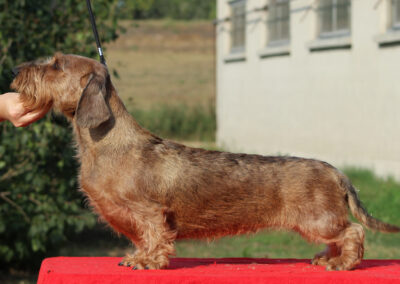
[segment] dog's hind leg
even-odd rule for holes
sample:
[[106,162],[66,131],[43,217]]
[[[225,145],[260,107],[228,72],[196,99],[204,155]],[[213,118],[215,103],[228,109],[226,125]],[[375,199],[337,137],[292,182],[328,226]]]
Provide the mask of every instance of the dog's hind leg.
[[350,223],[348,227],[344,229],[339,238],[336,244],[341,254],[328,260],[328,264],[326,267],[327,270],[350,270],[354,268],[359,264],[360,264],[364,254],[364,231],[363,227],[359,224],[355,223]]
[[362,226],[356,223],[349,223],[349,225],[339,232],[331,241],[327,240],[328,246],[325,251],[316,255],[312,260],[312,264],[326,266],[326,270],[350,270],[356,267],[361,262],[364,252],[364,230]]
[[327,246],[325,250],[315,255],[311,262],[314,266],[315,265],[327,266],[330,259],[336,257],[340,254],[340,252],[335,243],[330,243],[332,244],[327,244]]

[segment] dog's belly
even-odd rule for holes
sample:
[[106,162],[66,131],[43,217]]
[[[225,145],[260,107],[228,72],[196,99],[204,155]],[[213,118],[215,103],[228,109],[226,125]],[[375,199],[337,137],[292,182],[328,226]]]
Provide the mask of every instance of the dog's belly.
[[269,227],[261,224],[257,225],[242,224],[232,225],[227,225],[224,227],[220,226],[216,227],[211,226],[209,227],[197,228],[192,224],[189,226],[182,226],[178,228],[177,233],[177,239],[198,239],[217,238],[227,236],[231,236],[241,234],[250,233],[254,233],[264,228]]

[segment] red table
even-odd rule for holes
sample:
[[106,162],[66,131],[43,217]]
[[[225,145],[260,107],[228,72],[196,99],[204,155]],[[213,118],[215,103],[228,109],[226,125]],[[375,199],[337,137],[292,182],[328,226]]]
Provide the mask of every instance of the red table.
[[112,257],[57,257],[45,259],[42,263],[37,284],[49,283],[53,284],[62,283],[83,283],[87,284],[96,283],[268,283],[341,283],[371,283],[375,284],[382,283],[400,283],[400,260],[363,260],[362,264],[354,271],[325,271],[324,267],[310,265],[310,260],[281,259],[224,258],[220,259],[172,258],[168,269],[162,270],[132,270],[131,268],[117,266],[122,258]]

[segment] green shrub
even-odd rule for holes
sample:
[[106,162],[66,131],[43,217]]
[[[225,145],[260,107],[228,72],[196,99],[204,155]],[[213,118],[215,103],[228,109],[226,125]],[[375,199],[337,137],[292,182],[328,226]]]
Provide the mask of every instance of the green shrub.
[[[52,121],[50,117],[23,129],[16,129],[8,123],[0,123],[0,268],[28,265],[32,268],[41,262],[32,262],[56,247],[70,234],[81,231],[85,227],[94,224],[95,218],[83,205],[82,195],[77,190],[76,173],[77,165],[74,161],[74,151],[71,146],[71,131],[64,121]],[[75,0],[37,0],[33,1],[19,0],[7,1],[0,1],[0,93],[7,91],[11,80],[11,68],[19,63],[40,57],[52,55],[56,51],[79,54],[92,57],[97,56],[85,1]],[[117,26],[116,10],[119,0],[97,0],[92,2],[102,42],[106,42],[116,38]]]
[[215,109],[212,105],[206,106],[198,106],[190,107],[183,105],[164,105],[153,108],[149,110],[133,109],[132,114],[139,123],[144,127],[159,136],[167,138],[171,138],[183,140],[215,141],[216,121]]
[[[67,53],[75,53],[92,57],[96,56],[97,50],[95,46],[85,1],[75,0],[38,0],[32,1],[20,0],[0,1],[0,91],[7,91],[11,78],[11,71],[12,67],[24,61],[33,60],[39,57],[50,56],[56,51]],[[102,41],[109,41],[117,37],[117,21],[116,12],[118,0],[97,0],[92,3]]]
[[43,122],[34,124],[25,129],[20,128],[16,129],[9,123],[1,123],[0,168],[0,258],[2,262],[17,264],[35,260],[64,240],[69,233],[81,231],[84,227],[95,223],[95,217],[87,210],[83,209],[82,202],[82,196],[77,190],[76,172],[77,166],[73,158],[74,152],[71,146],[71,132],[65,124],[45,118]]

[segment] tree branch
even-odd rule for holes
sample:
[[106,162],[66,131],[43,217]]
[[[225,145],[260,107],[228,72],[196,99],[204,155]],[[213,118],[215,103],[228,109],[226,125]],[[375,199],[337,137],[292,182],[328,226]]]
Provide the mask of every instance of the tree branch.
[[16,209],[24,218],[26,222],[30,223],[30,219],[26,213],[22,208],[22,207],[17,204],[6,196],[10,194],[10,192],[1,192],[0,194],[0,198],[2,198],[4,200]]

